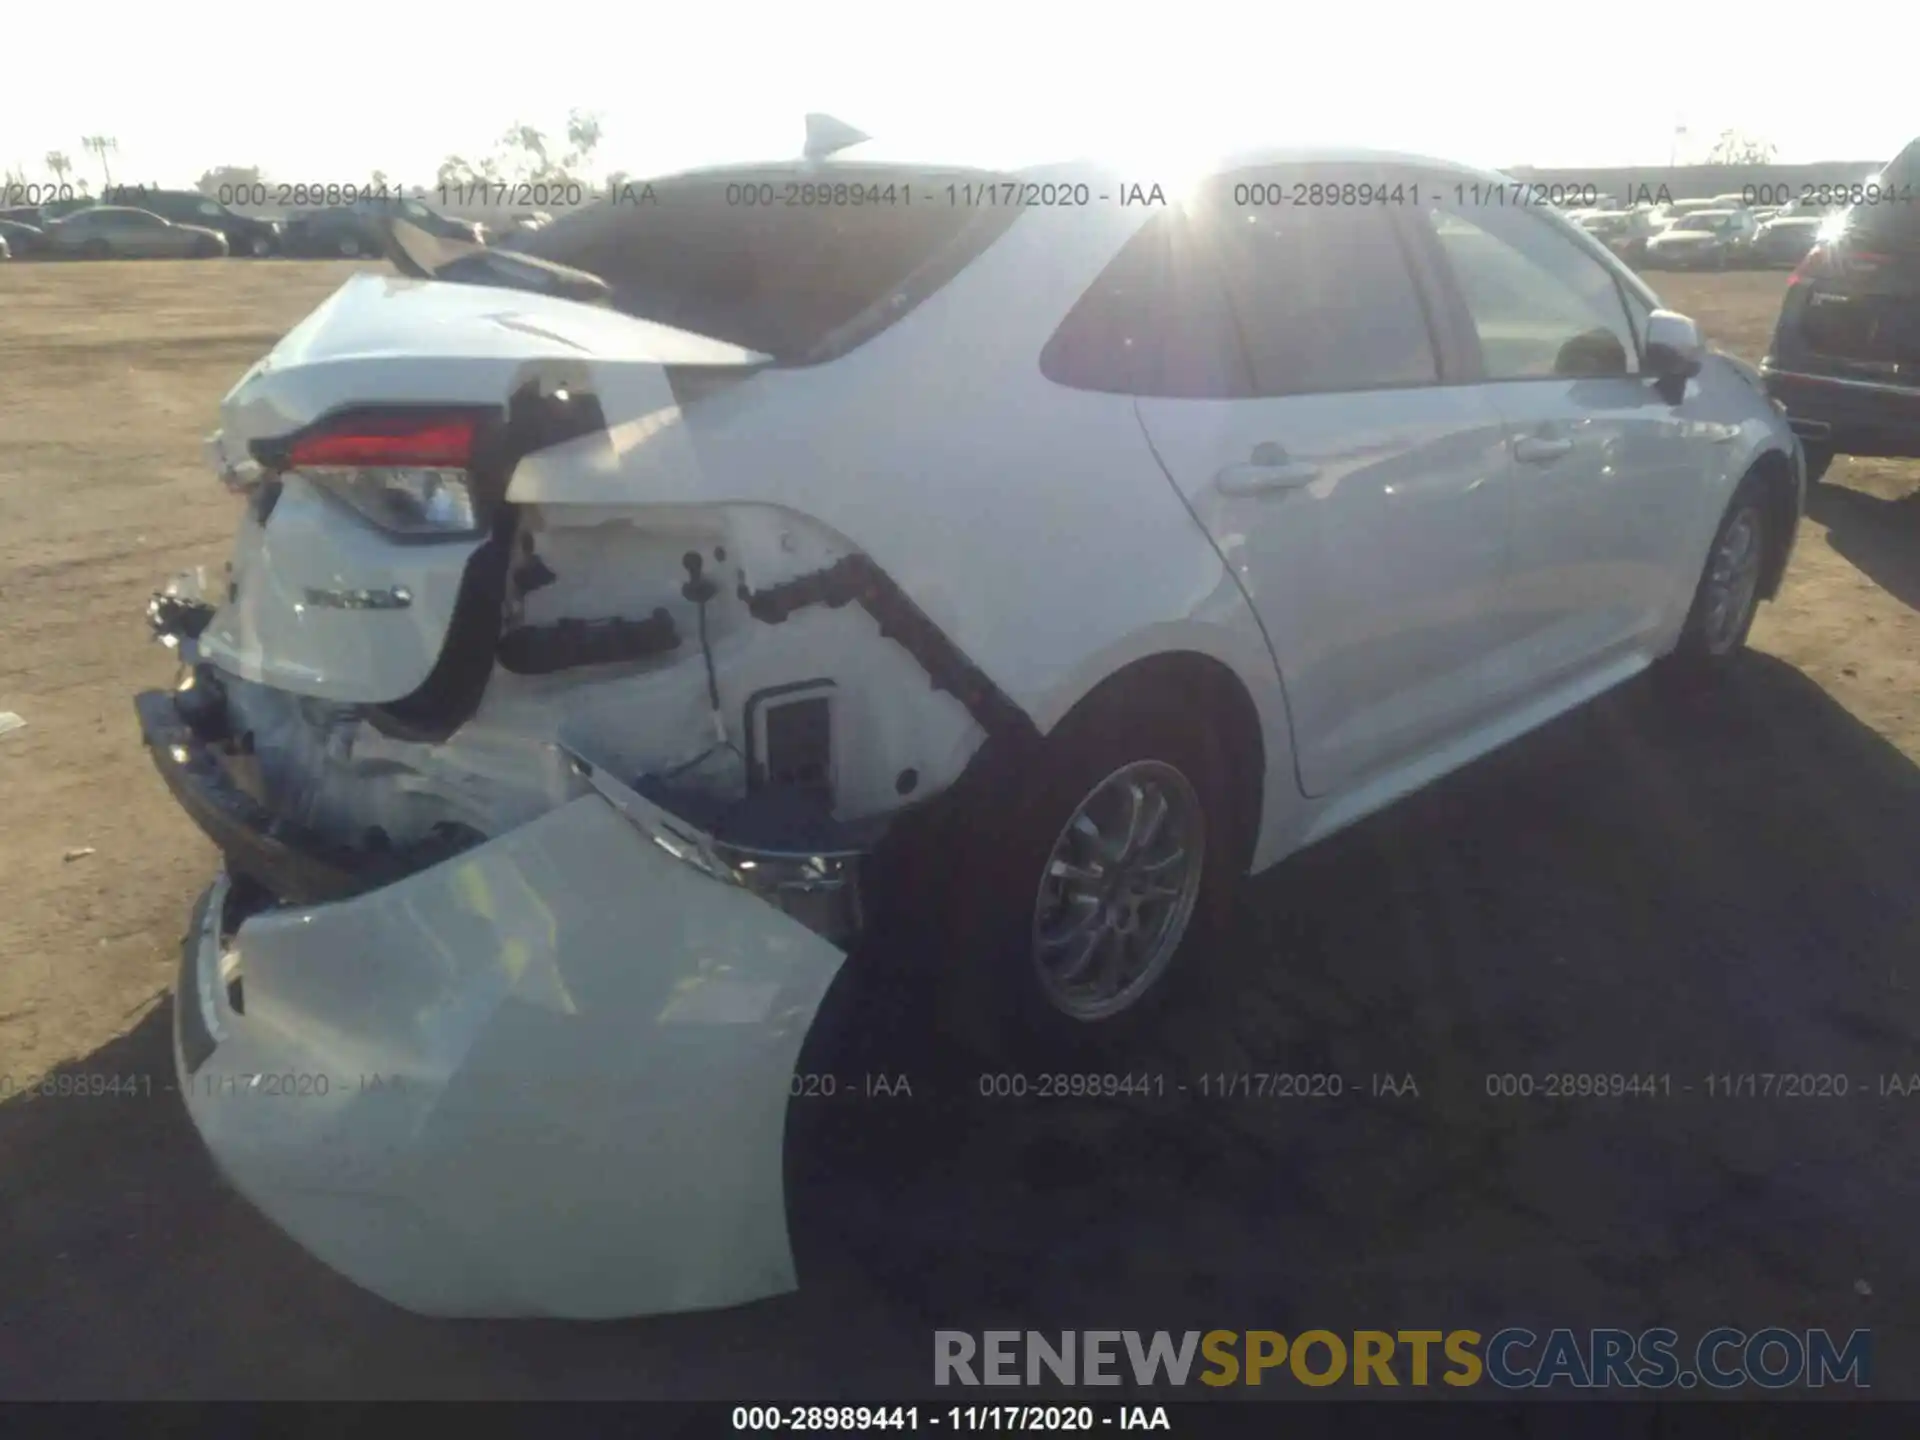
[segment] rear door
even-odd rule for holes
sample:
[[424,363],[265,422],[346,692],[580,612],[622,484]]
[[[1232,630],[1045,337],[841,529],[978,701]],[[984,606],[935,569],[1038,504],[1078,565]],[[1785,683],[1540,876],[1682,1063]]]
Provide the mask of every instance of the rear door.
[[1456,384],[1447,344],[1434,333],[1389,201],[1373,172],[1315,166],[1236,173],[1217,179],[1187,211],[1156,219],[1103,276],[1109,328],[1101,354],[1151,351],[1152,364],[1127,379],[1154,450],[1248,594],[1283,675],[1303,791],[1319,796],[1347,789],[1466,728],[1501,703],[1490,666],[1502,639],[1496,607],[1507,558],[1509,471],[1499,416],[1475,387]]
[[1505,421],[1513,461],[1513,568],[1507,600],[1524,638],[1510,659],[1516,683],[1545,689],[1647,637],[1666,616],[1700,484],[1716,462],[1713,438],[1642,375],[1638,337],[1621,287],[1608,264],[1542,210],[1514,205],[1458,203],[1461,186],[1422,185],[1421,231],[1437,265],[1449,278],[1447,302],[1477,345],[1491,401]]

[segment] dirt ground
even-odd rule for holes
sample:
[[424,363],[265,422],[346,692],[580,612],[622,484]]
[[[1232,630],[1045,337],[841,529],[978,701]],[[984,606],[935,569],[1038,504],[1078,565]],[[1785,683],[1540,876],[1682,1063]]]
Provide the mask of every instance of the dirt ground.
[[[932,1328],[1472,1326],[1873,1327],[1878,1393],[1920,1394],[1920,1263],[1911,1240],[1920,1100],[1881,1097],[1878,1077],[1920,1072],[1914,970],[1920,934],[1920,463],[1840,461],[1812,505],[1782,598],[1759,618],[1751,661],[1724,694],[1675,709],[1636,684],[1315,850],[1251,886],[1218,988],[1142,1066],[1413,1075],[1419,1098],[1015,1104],[922,1083],[915,1096],[795,1115],[792,1188],[802,1291],[726,1314],[604,1325],[432,1323],[387,1308],[314,1263],[222,1187],[171,1093],[165,991],[185,914],[214,857],[166,796],[137,743],[128,697],[172,676],[140,619],[146,595],[170,571],[223,558],[236,506],[201,463],[200,442],[233,380],[355,267],[342,263],[0,265],[0,706],[27,719],[0,753],[0,1395],[80,1397],[900,1396],[927,1390]],[[1652,276],[1668,303],[1748,359],[1763,352],[1782,275]],[[1485,1075],[1569,1070],[1672,1074],[1670,1099],[1571,1103],[1489,1099]],[[912,1072],[912,1058],[890,1054],[883,996],[852,990],[823,1032],[837,1066]],[[1851,1076],[1848,1099],[1708,1099],[1705,1074],[1787,1071]],[[118,1096],[21,1099],[20,1088],[50,1070],[129,1077]]]

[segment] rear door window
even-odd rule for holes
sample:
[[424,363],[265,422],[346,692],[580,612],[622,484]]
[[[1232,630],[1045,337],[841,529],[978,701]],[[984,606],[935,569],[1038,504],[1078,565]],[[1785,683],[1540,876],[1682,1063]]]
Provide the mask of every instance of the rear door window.
[[1252,374],[1223,286],[1194,229],[1179,211],[1156,214],[1128,243],[1077,302],[1041,352],[1040,368],[1048,380],[1076,389],[1162,398],[1247,398],[1255,393]]
[[1324,194],[1319,173],[1261,174],[1214,181],[1192,203],[1151,220],[1089,289],[1046,346],[1040,366],[1049,379],[1078,388],[1166,398],[1254,398],[1365,390],[1435,383],[1438,369],[1430,326],[1387,205],[1294,203],[1297,182]]
[[995,180],[985,173],[938,174],[863,167],[843,170],[714,171],[650,182],[651,201],[609,201],[562,216],[516,243],[519,252],[592,273],[610,284],[616,309],[759,351],[783,363],[810,363],[833,357],[898,320],[990,245],[1020,213],[1014,206],[971,207],[949,203],[949,182]]
[[[1319,169],[1227,181],[1208,189],[1195,213],[1205,247],[1212,254],[1248,357],[1256,393],[1267,397],[1427,385],[1438,380],[1438,362],[1425,313],[1388,205],[1361,201],[1360,181]],[[1321,187],[1324,203],[1313,203],[1314,185]]]

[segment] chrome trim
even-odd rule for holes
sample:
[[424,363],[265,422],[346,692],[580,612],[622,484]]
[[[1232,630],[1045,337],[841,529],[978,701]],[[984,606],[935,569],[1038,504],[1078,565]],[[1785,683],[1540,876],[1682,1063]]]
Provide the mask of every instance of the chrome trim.
[[[663,851],[717,882],[748,890],[773,904],[836,944],[852,937],[861,929],[861,900],[858,883],[859,863],[865,852],[857,849],[805,852],[754,849],[727,844],[642,795],[565,738],[553,742],[580,778]],[[820,904],[806,903],[811,896],[825,897],[825,914]]]
[[1764,359],[1760,367],[1761,373],[1768,377],[1839,386],[1845,388],[1865,390],[1881,393],[1902,394],[1920,398],[1920,383],[1913,385],[1895,385],[1835,376],[1817,375],[1774,369]]
[[326,590],[309,587],[304,590],[305,602],[316,607],[346,610],[377,610],[388,611],[409,608],[412,602],[411,592],[402,585],[383,589]]

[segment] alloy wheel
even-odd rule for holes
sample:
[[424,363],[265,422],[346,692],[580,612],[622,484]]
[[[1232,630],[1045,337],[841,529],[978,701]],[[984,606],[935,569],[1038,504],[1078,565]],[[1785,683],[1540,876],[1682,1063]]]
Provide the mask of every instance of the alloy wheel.
[[1057,836],[1045,864],[1034,909],[1031,938],[1033,960],[1049,1003],[1072,1019],[1089,1022],[1107,1019],[1134,1005],[1164,975],[1190,924],[1204,873],[1206,832],[1201,801],[1191,782],[1177,768],[1159,761],[1136,761],[1113,772],[1088,792]]
[[1710,556],[1704,589],[1705,608],[1702,633],[1707,651],[1716,656],[1726,654],[1738,644],[1756,603],[1763,553],[1763,523],[1757,509],[1746,505],[1731,518]]

